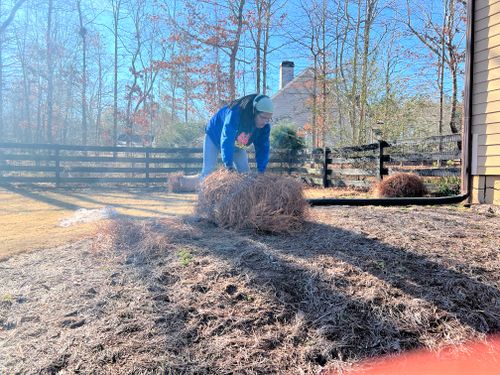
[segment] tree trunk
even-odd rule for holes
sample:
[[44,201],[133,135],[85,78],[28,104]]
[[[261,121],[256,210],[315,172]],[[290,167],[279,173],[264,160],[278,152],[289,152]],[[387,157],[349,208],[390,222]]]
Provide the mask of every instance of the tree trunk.
[[[66,110],[64,120],[64,126],[62,136],[62,143],[66,145],[68,141],[67,136],[69,130],[70,122],[69,123],[70,110],[73,106],[72,99],[73,98],[72,93],[72,89],[71,84],[68,84],[66,88]],[[69,78],[70,82],[72,82],[74,78],[74,73],[73,68],[70,73]]]
[[358,58],[359,52],[358,48],[359,36],[361,20],[361,7],[360,0],[358,0],[358,11],[355,34],[354,43],[354,52],[352,65],[353,65],[352,79],[353,79],[351,86],[350,94],[351,106],[350,115],[350,119],[353,136],[353,140],[355,144],[360,144],[360,134],[358,125],[357,112],[357,108],[359,105],[359,97],[357,93],[358,87],[357,88],[358,80]]
[[[451,102],[450,125],[450,129],[453,134],[459,133],[458,127],[456,123],[456,118],[458,99],[458,87],[457,83],[458,65],[455,48],[452,43],[451,37],[447,45],[449,57],[449,66],[452,78],[452,97]],[[449,7],[449,12],[447,28],[450,31],[452,26],[455,18],[455,0],[450,0]],[[460,149],[460,143],[459,146]]]
[[176,105],[176,83],[175,85],[173,84],[171,88],[171,122],[173,125],[175,121]]
[[322,32],[321,39],[322,37],[322,46],[321,50],[322,56],[322,65],[321,69],[322,79],[322,93],[321,97],[322,101],[322,130],[321,128],[322,147],[325,148],[326,146],[327,119],[327,78],[326,41],[326,21],[327,17],[326,12],[326,0],[323,0],[322,15],[322,20],[321,24]]
[[78,0],[77,3],[79,19],[80,28],[79,33],[82,39],[82,88],[81,101],[82,123],[82,144],[85,145],[87,144],[87,110],[86,89],[87,85],[86,52],[87,48],[86,41],[86,35],[87,31],[83,24],[83,18],[81,8],[81,0]]
[[114,47],[114,59],[113,72],[114,76],[113,87],[113,140],[112,144],[116,147],[118,134],[117,133],[118,111],[118,52],[118,28],[121,4],[121,0],[117,0],[116,2],[113,2],[113,25]]
[[452,93],[451,104],[450,125],[450,129],[453,134],[459,134],[459,129],[456,122],[457,106],[458,99],[457,98],[458,94],[457,73],[457,69],[455,64],[453,64],[453,68],[451,65],[450,67],[452,78]]
[[239,0],[238,11],[236,15],[237,23],[237,27],[233,43],[230,49],[229,74],[229,92],[230,100],[234,100],[236,97],[236,59],[239,48],[242,31],[243,21],[243,11],[245,3],[245,0]]
[[0,34],[0,104],[0,140],[1,140],[6,137],[5,136],[4,131],[3,110],[4,106],[3,85],[3,34]]
[[[0,24],[0,140],[5,137],[4,130],[4,117],[3,113],[4,103],[4,93],[3,88],[4,84],[3,79],[3,44],[5,32],[10,23],[12,22],[17,11],[24,2],[26,0],[18,0],[14,5],[9,13],[9,15],[5,21]],[[1,10],[1,1],[0,4],[0,14],[2,13]]]
[[[317,74],[318,68],[318,64],[317,60],[318,60],[317,54],[314,54],[313,73],[313,88],[312,101],[313,99],[312,108],[312,123],[311,128],[312,140],[312,144],[313,148],[319,147],[319,143],[317,137],[317,131],[318,131],[317,127],[318,123],[317,118],[317,105],[318,100],[317,96],[318,78]],[[313,37],[312,40],[313,43]]]
[[99,144],[101,132],[102,103],[103,79],[102,66],[102,61],[101,50],[99,50],[98,55],[98,84],[97,101],[96,105],[97,105],[96,128],[96,135],[95,144]]
[[[444,0],[444,6],[442,30],[440,44],[440,54],[438,64],[438,85],[440,98],[439,99],[439,112],[438,133],[440,136],[443,135],[444,106],[444,75],[445,53],[445,29],[447,21],[448,15],[448,0]],[[443,147],[441,139],[438,146],[439,153],[442,153]],[[437,163],[441,164],[440,159]]]
[[376,3],[377,0],[366,0],[364,27],[363,50],[361,79],[360,106],[359,133],[359,143],[366,143],[366,113],[368,90],[368,77],[369,63],[368,59],[370,52],[370,32],[374,19]]
[[262,92],[261,89],[261,51],[262,27],[263,9],[263,5],[262,0],[256,0],[257,16],[257,24],[256,26],[257,30],[257,34],[254,42],[256,55],[255,57],[256,61],[256,70],[255,74],[256,78],[256,93]]
[[268,1],[266,5],[265,19],[266,19],[264,34],[264,38],[262,55],[262,93],[265,95],[267,92],[267,61],[269,46],[270,33],[271,17],[271,1]]
[[46,136],[46,140],[49,144],[53,142],[52,126],[53,116],[53,77],[54,73],[53,52],[52,27],[53,5],[53,0],[48,0],[47,29],[46,39],[47,51],[47,113]]
[[28,59],[26,51],[26,42],[28,31],[28,24],[29,16],[26,12],[26,20],[24,25],[24,29],[22,35],[22,40],[16,33],[16,40],[18,55],[19,60],[21,64],[22,76],[23,96],[22,113],[22,122],[24,127],[24,131],[22,137],[22,142],[28,143],[32,143],[32,131],[30,121],[31,121],[30,108],[30,99],[29,95],[30,91],[30,84],[28,74]]
[[43,122],[42,119],[42,99],[43,91],[42,78],[40,74],[41,68],[39,60],[37,60],[37,73],[38,79],[37,94],[38,92],[37,99],[37,113],[36,115],[37,117],[35,135],[35,143],[41,143],[42,141]]
[[184,82],[186,86],[185,85],[184,96],[184,122],[187,126],[188,122],[188,113],[189,95],[189,91],[187,87],[188,83],[188,79],[187,68],[184,73]]

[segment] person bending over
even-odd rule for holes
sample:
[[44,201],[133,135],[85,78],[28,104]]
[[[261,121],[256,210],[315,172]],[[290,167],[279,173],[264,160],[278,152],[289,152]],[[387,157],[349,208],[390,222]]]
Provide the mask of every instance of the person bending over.
[[222,161],[226,169],[245,173],[250,171],[247,150],[253,143],[258,173],[264,173],[269,161],[270,139],[270,123],[272,119],[273,103],[268,96],[260,94],[251,94],[235,100],[228,105],[223,107],[211,118],[206,127],[203,151],[203,165],[200,180],[204,179],[215,170],[217,163],[217,156],[220,151]]

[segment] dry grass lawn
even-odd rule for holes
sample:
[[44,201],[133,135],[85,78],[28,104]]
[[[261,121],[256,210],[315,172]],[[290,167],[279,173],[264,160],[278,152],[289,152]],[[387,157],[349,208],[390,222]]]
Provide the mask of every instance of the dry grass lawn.
[[0,227],[2,228],[0,238],[0,260],[18,253],[31,250],[51,248],[81,239],[94,233],[99,225],[95,223],[81,224],[64,228],[59,226],[60,220],[71,217],[79,208],[96,209],[106,206],[112,206],[122,215],[138,218],[186,215],[191,214],[196,200],[196,194],[173,194],[162,191],[140,190],[70,189],[44,189],[0,187]]

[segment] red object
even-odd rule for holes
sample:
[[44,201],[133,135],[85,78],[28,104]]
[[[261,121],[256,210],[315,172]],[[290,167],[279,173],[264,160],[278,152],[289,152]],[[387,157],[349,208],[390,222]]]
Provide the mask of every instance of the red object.
[[344,373],[346,375],[500,375],[500,335],[487,340],[486,342],[477,342],[449,348],[443,349],[437,352],[421,351],[390,357],[362,362],[359,367]]

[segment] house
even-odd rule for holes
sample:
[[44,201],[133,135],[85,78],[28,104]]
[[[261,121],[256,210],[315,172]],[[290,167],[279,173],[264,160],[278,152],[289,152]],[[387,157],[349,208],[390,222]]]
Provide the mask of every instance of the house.
[[[300,134],[305,135],[306,144],[310,147],[314,146],[311,131],[312,125],[314,121],[313,116],[314,78],[314,69],[311,67],[305,69],[296,76],[294,74],[295,64],[291,61],[284,61],[280,64],[279,85],[279,91],[271,97],[274,105],[273,119],[275,123],[283,122],[294,126]],[[325,142],[330,145],[335,144],[336,140],[328,134]],[[335,118],[337,111],[333,108],[333,114]]]
[[311,123],[312,115],[309,103],[312,95],[313,86],[314,72],[312,68],[308,68],[303,71],[296,77],[294,77],[294,63],[290,61],[283,61],[280,65],[280,76],[279,74],[280,86],[279,91],[271,98],[274,104],[274,108],[273,118],[275,122],[287,121],[296,125],[298,129],[303,129],[304,124]]
[[[271,97],[274,107],[273,119],[275,123],[282,122],[293,125],[299,132],[305,132],[305,128],[312,123],[312,116],[311,103],[313,91],[314,70],[311,68],[304,69],[298,76],[294,77],[294,63],[290,61],[284,61],[280,64],[279,85],[279,91]],[[306,142],[311,145],[311,140],[306,135]]]
[[117,138],[117,147],[154,147],[154,137],[151,141],[149,136],[141,136],[137,134],[121,133]]
[[465,119],[463,137],[463,184],[462,189],[471,191],[472,203],[500,204],[500,15],[500,0],[477,0],[468,2],[468,32],[466,69],[465,106]]

